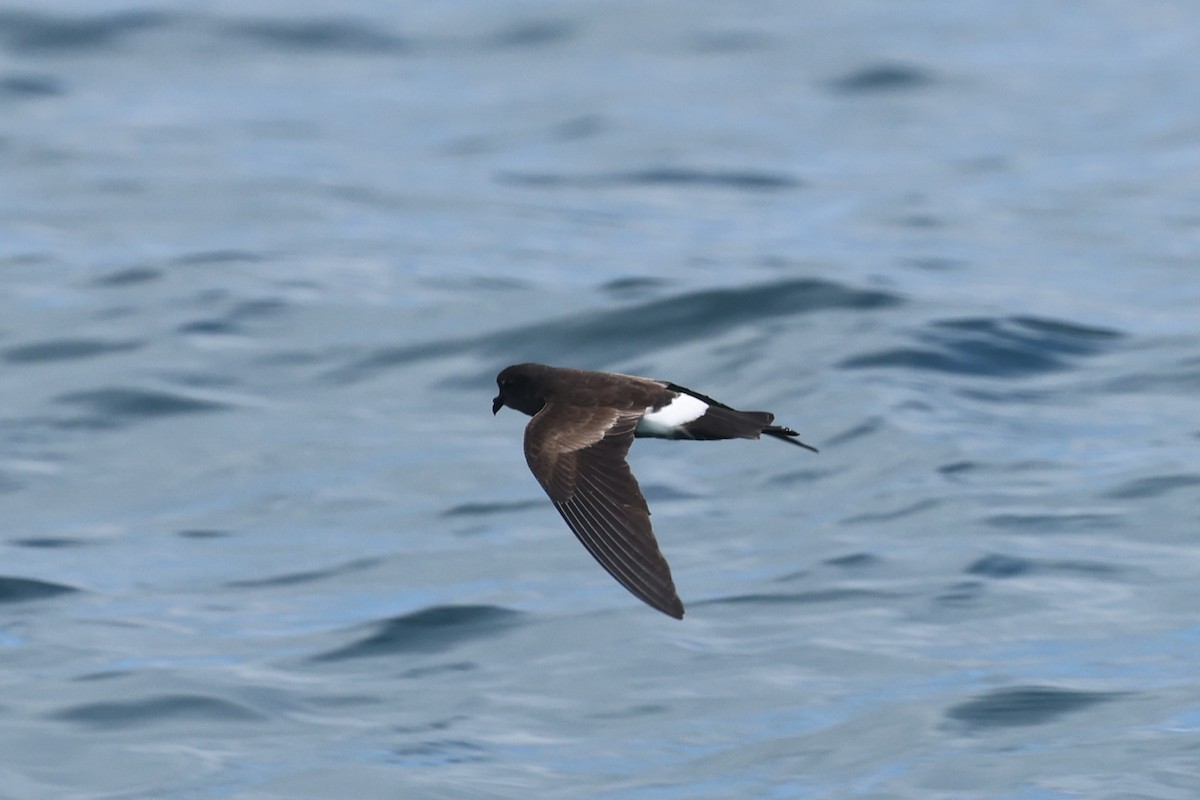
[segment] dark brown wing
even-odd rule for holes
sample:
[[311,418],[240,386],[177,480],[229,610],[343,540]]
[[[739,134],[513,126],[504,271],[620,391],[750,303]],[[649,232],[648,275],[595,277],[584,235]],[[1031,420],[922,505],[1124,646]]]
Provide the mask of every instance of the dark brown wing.
[[675,589],[668,564],[659,549],[651,528],[648,506],[625,459],[641,414],[602,407],[557,406],[551,401],[530,421],[525,434],[525,454],[531,470],[578,539],[612,576],[639,599],[668,615],[681,620],[684,610]]

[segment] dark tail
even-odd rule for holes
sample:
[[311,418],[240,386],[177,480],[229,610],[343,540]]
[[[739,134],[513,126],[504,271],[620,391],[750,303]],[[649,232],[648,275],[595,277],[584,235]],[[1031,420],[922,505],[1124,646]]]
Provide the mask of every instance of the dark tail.
[[720,406],[711,406],[703,416],[683,428],[691,438],[702,440],[740,438],[758,438],[762,434],[776,438],[818,453],[817,448],[800,441],[798,432],[786,427],[772,425],[773,416],[770,412],[740,411]]
[[791,429],[786,427],[770,425],[762,430],[762,433],[803,448],[815,453],[820,452],[817,448],[801,441],[798,439],[799,433]]
[[667,389],[690,395],[708,404],[709,408],[704,415],[685,426],[684,430],[691,438],[704,440],[738,438],[756,438],[764,434],[817,453],[817,448],[800,441],[798,432],[786,427],[773,425],[774,413],[758,411],[740,411],[690,389],[668,382]]
[[719,405],[710,405],[708,409],[701,417],[683,426],[683,430],[689,438],[700,440],[710,440],[740,438],[758,438],[760,434],[770,427],[774,415],[767,412],[745,412]]

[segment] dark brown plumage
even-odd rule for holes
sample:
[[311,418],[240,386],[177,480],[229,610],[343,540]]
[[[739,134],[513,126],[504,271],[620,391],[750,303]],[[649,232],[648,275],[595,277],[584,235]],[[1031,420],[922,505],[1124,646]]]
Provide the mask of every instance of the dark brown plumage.
[[653,535],[648,506],[625,458],[634,437],[709,439],[756,438],[763,433],[814,451],[792,429],[774,425],[771,412],[742,412],[675,384],[616,373],[596,372],[523,363],[504,369],[497,377],[499,393],[493,402],[493,414],[506,405],[533,417],[525,431],[524,448],[528,466],[573,532],[601,565],[635,596],[666,614],[681,620],[685,610],[676,592],[669,567]]

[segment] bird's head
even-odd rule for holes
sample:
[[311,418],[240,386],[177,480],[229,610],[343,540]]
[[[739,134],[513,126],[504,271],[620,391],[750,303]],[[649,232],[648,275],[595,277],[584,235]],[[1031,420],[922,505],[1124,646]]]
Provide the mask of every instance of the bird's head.
[[498,394],[492,401],[493,414],[497,414],[501,407],[507,406],[532,416],[539,412],[546,403],[545,386],[537,380],[538,374],[545,369],[535,364],[520,364],[507,367],[497,375]]

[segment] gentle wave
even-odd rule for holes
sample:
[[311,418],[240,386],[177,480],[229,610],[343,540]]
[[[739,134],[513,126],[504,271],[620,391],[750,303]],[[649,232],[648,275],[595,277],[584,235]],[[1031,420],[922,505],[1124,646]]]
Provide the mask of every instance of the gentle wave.
[[15,603],[45,599],[62,595],[78,592],[76,588],[63,584],[33,579],[10,576],[0,576],[0,603]]
[[375,624],[372,633],[350,644],[312,657],[312,661],[321,662],[338,661],[402,653],[429,653],[447,650],[467,641],[493,636],[516,624],[524,616],[519,612],[498,606],[484,605],[449,605],[430,607]]
[[136,341],[105,341],[93,339],[57,339],[10,347],[0,351],[0,359],[13,364],[39,363],[83,359],[116,353],[132,351],[141,348],[144,343]]
[[20,54],[36,54],[109,49],[132,34],[164,27],[178,18],[168,14],[146,11],[133,11],[87,16],[56,15],[24,11],[6,10],[0,12],[0,39],[7,48]]
[[829,82],[829,87],[839,93],[846,94],[864,94],[918,89],[926,87],[934,83],[934,79],[928,71],[915,66],[903,64],[877,64],[858,69]]
[[1050,686],[1026,686],[1000,689],[984,693],[973,699],[952,707],[946,711],[947,718],[970,729],[980,731],[995,728],[1046,724],[1068,714],[1119,698],[1125,693],[1081,691]]
[[305,584],[365,571],[382,563],[382,558],[362,558],[327,568],[289,573],[261,578],[230,581],[223,584],[228,588],[267,588]]
[[244,705],[218,698],[195,694],[167,694],[134,700],[106,701],[78,704],[52,713],[52,718],[98,729],[113,730],[176,722],[193,723],[199,722],[230,723],[256,722],[265,719],[264,715]]
[[842,360],[839,366],[849,369],[880,368],[898,368],[995,377],[1020,377],[1067,369],[1075,358],[1097,355],[1112,349],[1125,337],[1119,331],[1083,326],[1063,321],[1017,316],[992,318],[984,317],[935,321],[915,333],[917,344],[891,348]]
[[796,178],[782,173],[741,170],[720,170],[673,167],[653,167],[634,171],[575,175],[544,173],[498,173],[496,179],[500,183],[539,188],[561,188],[596,189],[625,186],[636,187],[651,187],[662,186],[731,189],[745,191],[774,191],[799,188],[804,183]]
[[230,408],[229,404],[209,399],[197,398],[174,392],[116,387],[65,393],[55,398],[55,402],[78,407],[86,411],[85,415],[67,420],[64,425],[68,427],[117,427],[136,422],[172,416],[220,411]]
[[1106,563],[1062,560],[1042,560],[992,553],[979,558],[970,564],[965,570],[968,574],[999,579],[1023,576],[1038,573],[1063,573],[1093,576],[1111,576],[1122,571],[1117,567]]
[[[573,363],[599,365],[687,342],[707,339],[750,325],[760,325],[772,319],[836,309],[870,311],[900,305],[900,296],[879,290],[854,288],[832,281],[801,279],[747,286],[688,292],[637,304],[487,333],[477,337],[383,348],[326,374],[327,379],[338,384],[367,380],[385,371],[424,360],[473,352],[486,362],[533,360],[554,363],[563,353],[570,353]],[[492,380],[494,372],[462,380],[471,388]]]

